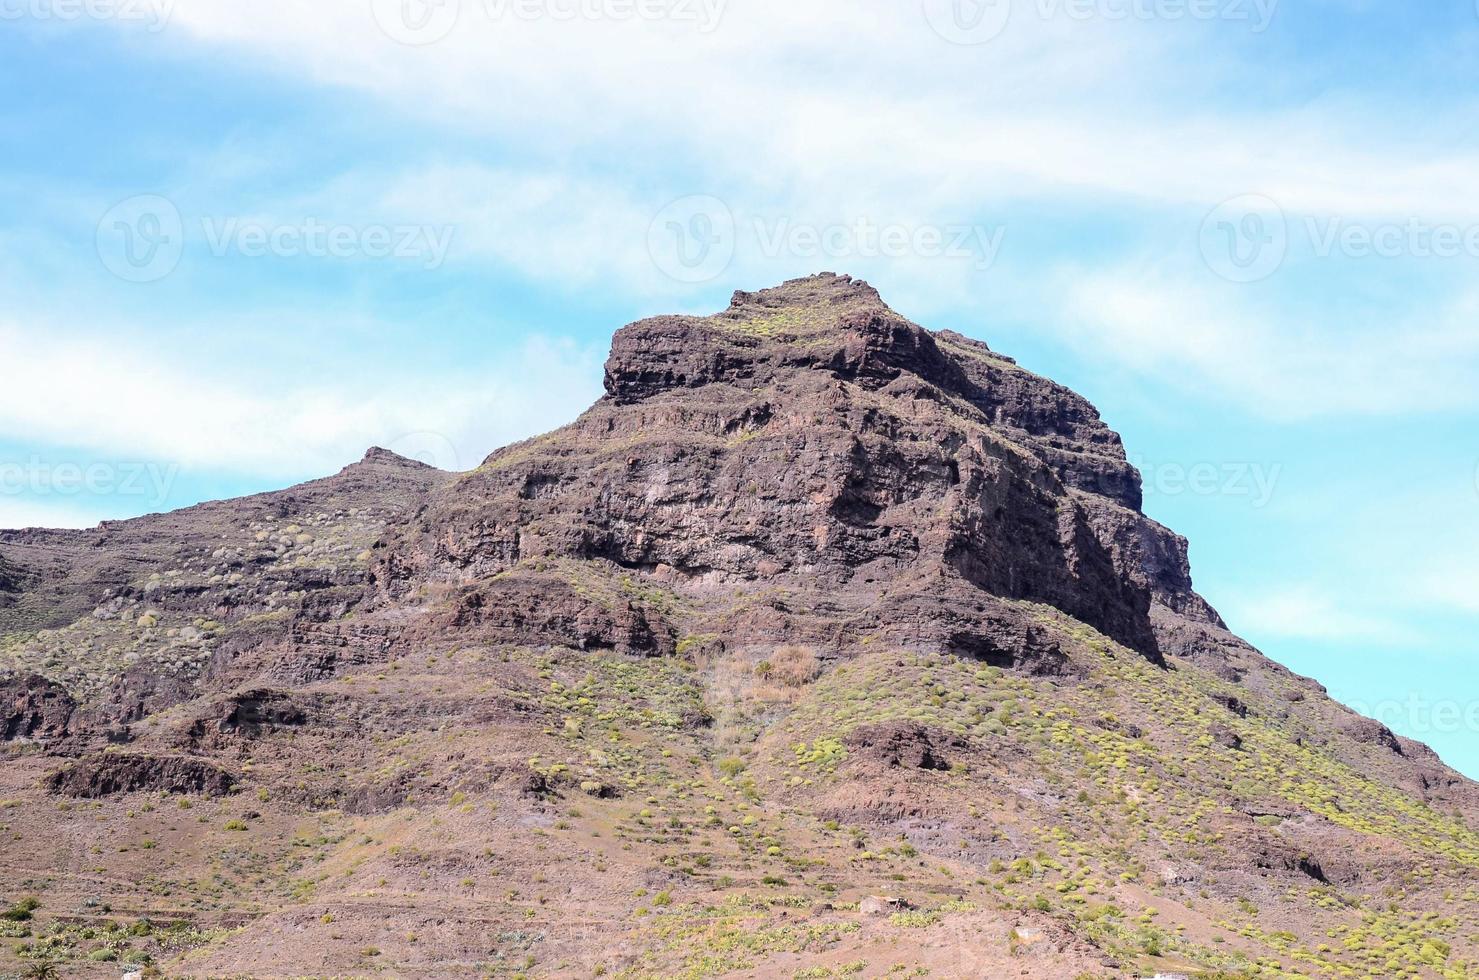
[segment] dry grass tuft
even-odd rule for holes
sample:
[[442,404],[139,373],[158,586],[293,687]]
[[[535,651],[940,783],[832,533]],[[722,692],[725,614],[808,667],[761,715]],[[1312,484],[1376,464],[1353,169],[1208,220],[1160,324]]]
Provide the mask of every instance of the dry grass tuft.
[[793,645],[779,647],[769,660],[770,668],[768,674],[769,679],[789,688],[800,688],[815,680],[821,674],[821,666],[814,652],[808,647]]

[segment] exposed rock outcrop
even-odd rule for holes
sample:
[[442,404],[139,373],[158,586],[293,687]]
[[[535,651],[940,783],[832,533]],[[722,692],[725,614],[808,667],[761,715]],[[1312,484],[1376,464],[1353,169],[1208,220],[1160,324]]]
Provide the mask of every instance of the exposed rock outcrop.
[[77,704],[62,686],[38,675],[0,677],[0,741],[13,741],[21,739],[48,740],[60,739],[68,735]]
[[848,734],[844,742],[850,752],[862,760],[894,768],[933,770],[945,770],[950,767],[949,752],[964,750],[968,744],[961,738],[913,722],[885,722],[861,727]]
[[297,728],[309,722],[309,713],[291,693],[268,689],[257,689],[233,695],[210,706],[207,714],[193,722],[190,728],[190,736],[196,740],[213,740],[222,736],[251,739],[263,737],[280,730]]
[[52,791],[59,794],[84,798],[97,798],[130,792],[143,791],[220,796],[229,792],[236,779],[224,769],[204,760],[180,756],[162,756],[122,753],[103,753],[82,759],[56,772],[49,781]]
[[1022,640],[1016,650],[990,638],[1027,632],[1023,619],[996,600],[1026,600],[1055,606],[1159,662],[1160,652],[1150,617],[1153,596],[1192,606],[1182,541],[1138,515],[1139,483],[1118,439],[1086,401],[962,336],[929,332],[887,308],[868,284],[827,274],[758,293],[738,293],[729,310],[711,318],[659,317],[618,331],[606,369],[606,398],[570,427],[491,455],[482,467],[433,495],[419,520],[377,549],[377,579],[393,597],[420,581],[473,582],[541,561],[596,561],[697,589],[750,583],[778,591],[823,589],[834,598],[831,631],[870,629],[899,634],[889,616],[933,605],[956,608],[956,626],[915,637],[912,644],[1043,666],[1052,656]]
[[[190,911],[203,948],[152,947],[171,975],[487,972],[830,975],[863,961],[880,974],[1085,976],[1186,964],[1186,969],[1476,975],[1479,790],[1424,747],[1352,712],[1235,636],[1193,588],[1185,540],[1143,514],[1140,479],[1117,436],[1086,400],[962,334],[928,331],[890,309],[868,284],[828,273],[735,297],[718,315],[648,318],[617,332],[605,370],[605,395],[570,426],[495,452],[469,473],[449,474],[378,448],[332,477],[285,490],[76,531],[0,531],[0,658],[0,780],[6,807],[0,866],[47,885],[44,935],[79,941],[66,967],[89,969],[120,953],[116,920]],[[702,942],[672,942],[683,916],[705,909]],[[1,968],[41,950],[40,941],[0,949]]]

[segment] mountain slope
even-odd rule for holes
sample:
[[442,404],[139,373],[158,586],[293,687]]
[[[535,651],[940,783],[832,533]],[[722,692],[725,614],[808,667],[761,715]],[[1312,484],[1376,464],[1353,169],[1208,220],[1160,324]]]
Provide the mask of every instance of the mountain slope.
[[929,332],[889,309],[868,284],[827,274],[745,294],[715,317],[656,317],[616,333],[602,400],[569,427],[496,452],[470,474],[444,474],[377,450],[336,477],[281,492],[78,532],[0,532],[0,724],[6,899],[37,896],[33,920],[7,925],[17,959],[159,961],[172,973],[625,976],[1033,975],[1467,976],[1476,970],[1476,789],[1427,750],[1351,713],[1239,640],[1192,587],[1184,540],[1141,514],[1140,482],[1117,436],[1082,398],[960,334]]

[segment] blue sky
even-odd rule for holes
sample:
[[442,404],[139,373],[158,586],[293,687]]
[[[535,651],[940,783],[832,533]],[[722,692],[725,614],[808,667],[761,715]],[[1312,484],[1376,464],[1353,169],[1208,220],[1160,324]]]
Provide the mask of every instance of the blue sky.
[[1479,776],[1479,324],[1478,12],[1471,0],[1400,4],[1341,0],[954,0],[781,2],[777,0],[314,0],[0,0],[0,401],[0,526],[90,524],[331,473],[377,443],[451,467],[471,467],[497,445],[565,423],[596,397],[609,333],[645,314],[722,309],[730,293],[829,268],[867,278],[914,320],[974,335],[1093,399],[1147,475],[1149,512],[1191,539],[1196,582],[1242,635]]

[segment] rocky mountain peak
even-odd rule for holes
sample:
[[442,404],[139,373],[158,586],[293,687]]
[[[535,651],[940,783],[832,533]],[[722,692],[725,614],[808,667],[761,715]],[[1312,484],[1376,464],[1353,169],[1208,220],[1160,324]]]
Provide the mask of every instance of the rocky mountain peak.
[[[1158,605],[1210,621],[1216,616],[1192,591],[1184,541],[1140,513],[1140,482],[1118,436],[1087,401],[961,334],[930,331],[892,310],[869,283],[825,272],[758,291],[737,293],[728,308],[711,316],[658,316],[625,326],[614,336],[602,400],[572,426],[492,454],[480,468],[433,494],[418,526],[388,543],[380,581],[395,594],[421,580],[463,581],[511,571],[532,560],[598,560],[672,582],[714,588],[827,586],[836,609],[810,626],[783,625],[748,609],[749,625],[722,624],[730,633],[764,635],[779,628],[843,647],[870,637],[1009,663],[1052,660],[1033,640],[1034,630],[1002,602],[1032,601],[1058,608],[1158,662],[1163,654],[1151,617]],[[658,646],[665,627],[649,623]]]
[[[285,490],[77,531],[0,532],[0,864],[40,893],[0,951],[0,975],[61,955],[82,971],[122,957],[156,958],[170,975],[297,975],[497,973],[517,962],[532,976],[836,975],[843,962],[880,976],[1479,976],[1479,790],[1423,748],[1347,710],[1234,636],[1191,586],[1186,541],[1141,513],[1138,478],[1118,437],[1086,400],[958,333],[929,331],[892,310],[867,283],[826,273],[736,297],[714,316],[644,319],[615,335],[604,397],[569,426],[494,452],[476,471],[450,474],[378,447],[336,475]],[[182,927],[122,930],[114,911]]]
[[[869,283],[828,272],[754,292],[737,291],[728,309],[710,317],[662,316],[640,321],[617,332],[606,371],[607,396],[619,403],[637,402],[668,390],[700,387],[717,382],[754,386],[773,382],[785,372],[819,370],[879,388],[907,373],[955,392],[968,387],[958,365],[937,346],[935,335],[892,310]],[[989,354],[989,349],[980,344],[978,353]]]
[[355,466],[366,466],[387,467],[414,470],[431,470],[436,469],[424,462],[406,457],[384,448],[372,446]]
[[735,291],[727,314],[736,318],[752,316],[764,317],[777,310],[805,308],[821,314],[828,309],[844,310],[869,306],[884,310],[888,309],[878,291],[866,281],[830,272],[824,272],[793,280],[754,292],[742,290]]

